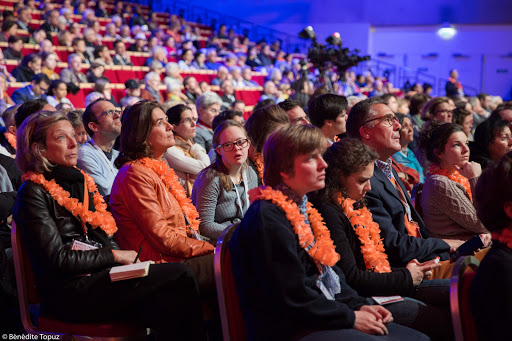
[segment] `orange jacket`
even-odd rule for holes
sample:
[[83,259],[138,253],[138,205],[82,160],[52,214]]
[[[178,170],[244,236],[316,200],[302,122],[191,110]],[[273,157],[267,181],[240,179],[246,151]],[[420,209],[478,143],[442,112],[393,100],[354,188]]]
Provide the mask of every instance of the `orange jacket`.
[[121,249],[138,251],[141,245],[143,247],[140,257],[141,261],[149,260],[175,262],[197,256],[213,253],[214,247],[209,243],[192,238],[192,233],[186,226],[184,216],[178,202],[165,187],[163,182],[154,171],[142,165],[132,162],[127,162],[119,171],[112,188],[110,196],[110,201],[112,212],[118,227],[115,237]]

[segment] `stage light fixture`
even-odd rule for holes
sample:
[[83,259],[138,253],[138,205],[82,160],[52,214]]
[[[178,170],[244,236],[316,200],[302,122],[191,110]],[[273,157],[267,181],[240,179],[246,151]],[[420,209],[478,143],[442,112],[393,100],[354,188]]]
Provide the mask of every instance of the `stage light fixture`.
[[453,25],[451,25],[448,23],[444,23],[441,27],[437,32],[438,35],[444,40],[449,40],[453,38],[456,34],[457,32]]

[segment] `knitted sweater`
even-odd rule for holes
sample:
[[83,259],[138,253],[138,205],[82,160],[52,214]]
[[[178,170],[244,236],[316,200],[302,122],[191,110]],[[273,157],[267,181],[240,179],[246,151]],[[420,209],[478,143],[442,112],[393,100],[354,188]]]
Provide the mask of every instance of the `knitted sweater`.
[[[423,219],[429,232],[433,237],[451,239],[457,239],[466,240],[470,238],[474,235],[488,232],[477,217],[476,210],[473,204],[463,186],[456,182],[442,175],[429,175],[426,179],[421,197],[421,204],[423,212]],[[472,190],[478,181],[478,177],[469,180]]]

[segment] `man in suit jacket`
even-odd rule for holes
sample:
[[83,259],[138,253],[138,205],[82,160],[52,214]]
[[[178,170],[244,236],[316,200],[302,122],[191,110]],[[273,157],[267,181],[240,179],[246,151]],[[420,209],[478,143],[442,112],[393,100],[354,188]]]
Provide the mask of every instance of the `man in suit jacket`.
[[375,222],[379,224],[385,247],[391,266],[402,267],[414,259],[423,262],[439,256],[443,261],[449,258],[450,245],[441,239],[431,238],[430,237],[421,218],[413,206],[405,188],[397,174],[391,167],[391,156],[401,149],[399,131],[401,127],[395,115],[382,99],[375,97],[360,102],[352,108],[347,123],[347,132],[349,137],[359,139],[377,152],[379,158],[375,163],[374,174],[370,181],[372,189],[366,194],[368,200],[368,206]]
[[231,80],[224,80],[221,84],[221,89],[223,93],[221,97],[222,102],[222,106],[221,110],[228,110],[231,106],[237,99],[235,95],[235,91]]
[[87,77],[81,71],[81,65],[82,61],[81,57],[77,54],[74,53],[68,56],[68,68],[63,69],[60,74],[60,79],[66,83],[74,83],[77,87],[81,83],[87,83]]
[[34,75],[31,81],[31,84],[23,88],[21,88],[15,91],[12,96],[12,100],[17,104],[21,104],[29,100],[34,99],[46,99],[46,93],[50,85],[50,81],[47,75],[41,73]]
[[58,10],[52,10],[48,15],[47,21],[41,25],[41,29],[42,29],[46,32],[47,38],[51,40],[51,33],[57,33],[60,31],[58,25],[59,17],[60,15]]

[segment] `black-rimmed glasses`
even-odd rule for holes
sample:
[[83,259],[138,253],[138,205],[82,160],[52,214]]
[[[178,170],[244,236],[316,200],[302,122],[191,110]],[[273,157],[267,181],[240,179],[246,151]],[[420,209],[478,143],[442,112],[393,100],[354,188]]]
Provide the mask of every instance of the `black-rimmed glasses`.
[[364,122],[364,125],[373,121],[380,120],[380,122],[386,122],[391,128],[395,123],[399,123],[399,121],[397,117],[393,114],[390,114],[382,116],[373,118]]
[[244,139],[233,142],[227,142],[221,145],[219,145],[215,148],[218,149],[222,148],[225,152],[229,152],[234,150],[235,146],[241,149],[243,149],[247,147],[249,143],[249,140],[247,139]]

